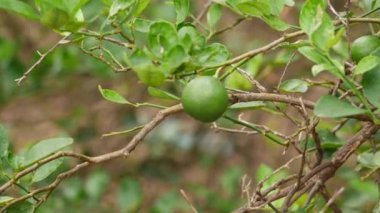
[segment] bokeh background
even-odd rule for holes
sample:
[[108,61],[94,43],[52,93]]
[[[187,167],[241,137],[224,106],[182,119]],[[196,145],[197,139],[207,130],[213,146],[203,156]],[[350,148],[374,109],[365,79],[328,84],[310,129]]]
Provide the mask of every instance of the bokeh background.
[[[244,175],[256,183],[295,154],[290,151],[286,151],[262,137],[255,135],[228,133],[216,129],[211,125],[198,122],[183,114],[168,119],[152,132],[128,159],[119,159],[83,170],[76,176],[64,181],[38,212],[191,212],[190,208],[179,192],[183,189],[200,212],[228,212],[241,206],[246,199],[242,196],[241,180]],[[126,129],[146,123],[154,116],[157,110],[146,108],[134,108],[129,106],[113,104],[104,100],[97,89],[98,85],[116,90],[133,102],[150,102],[173,106],[175,102],[156,99],[149,96],[146,87],[140,83],[133,73],[113,73],[110,68],[83,53],[74,45],[58,48],[41,63],[20,87],[13,81],[38,59],[37,50],[43,52],[52,46],[60,37],[50,29],[0,10],[0,123],[6,126],[10,135],[13,150],[20,152],[31,144],[43,139],[63,135],[75,138],[74,150],[89,155],[99,155],[122,147],[133,137],[133,133],[111,137],[101,137],[105,133]],[[292,50],[277,50],[262,56],[256,57],[249,69],[270,91],[275,88],[288,61],[293,60],[284,78],[310,78],[310,63],[303,59]],[[225,44],[234,55],[240,54],[278,38],[282,34],[271,30],[263,21],[251,20],[242,23],[233,29],[216,37],[214,40]],[[355,212],[375,203],[377,196],[376,186],[370,182],[360,182],[357,173],[344,168],[338,172],[338,179],[329,184],[337,190],[342,183],[349,184],[343,195],[338,200],[345,210]],[[290,134],[294,129],[289,121],[273,113],[264,111],[253,111],[242,114],[244,118],[258,124],[263,124],[285,134]],[[143,16],[155,19],[175,20],[175,12],[172,5],[157,0],[152,2]],[[282,18],[289,23],[297,24],[297,15],[302,1],[296,1],[296,6],[283,11]],[[254,90],[239,75],[227,81],[228,87]],[[217,27],[221,29],[231,25],[237,19],[236,15],[225,9],[222,20]],[[202,10],[205,0],[191,1],[193,14],[197,14]],[[367,26],[353,26],[352,37],[370,32]],[[315,101],[322,90],[310,90],[306,96]],[[98,6],[95,0],[86,6],[89,11],[97,12]],[[75,162],[66,161],[56,173],[73,166]],[[338,10],[343,7],[344,1],[335,1],[335,5]],[[181,89],[167,87],[174,93],[179,94]],[[355,126],[346,125],[347,131],[354,130]],[[327,133],[325,137],[331,137],[332,141],[337,139]],[[295,171],[296,163],[288,173]],[[225,121],[219,121],[225,125],[232,125]],[[54,179],[50,178],[45,183]]]

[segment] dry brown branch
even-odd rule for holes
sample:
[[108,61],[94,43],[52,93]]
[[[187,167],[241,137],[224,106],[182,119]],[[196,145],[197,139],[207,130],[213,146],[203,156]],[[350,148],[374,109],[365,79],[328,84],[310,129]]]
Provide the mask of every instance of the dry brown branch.
[[82,169],[90,165],[107,161],[117,158],[122,157],[128,157],[129,155],[137,146],[149,132],[150,132],[158,125],[168,116],[182,111],[182,105],[179,104],[168,108],[161,111],[157,113],[147,125],[136,134],[128,144],[123,148],[119,150],[113,152],[98,156],[92,157],[86,157],[81,155],[73,154],[68,155],[66,154],[57,154],[45,159],[39,163],[19,173],[10,181],[1,186],[2,192],[8,188],[21,177],[34,171],[40,166],[42,165],[41,162],[47,163],[51,161],[60,157],[66,156],[70,156],[79,158],[87,162],[85,162],[78,164],[73,168],[57,176],[57,177],[52,183],[47,186],[34,190],[29,193],[17,198],[12,200],[0,209],[0,213],[4,211],[10,206],[16,203],[30,198],[36,195],[44,192],[51,193],[61,182],[63,180],[73,175]]
[[[334,175],[336,170],[356,151],[359,146],[369,139],[380,127],[370,123],[366,123],[363,128],[350,139],[335,153],[330,161],[325,162],[314,168],[302,177],[301,180],[299,190],[304,193],[306,192],[314,186],[315,181],[319,180],[323,183],[330,179]],[[294,186],[289,186],[280,190],[279,190],[274,194],[272,194],[266,197],[266,201],[260,200],[255,200],[251,203],[244,206],[237,210],[239,212],[248,212],[255,209],[258,209],[269,202],[273,202],[274,201],[282,198],[289,194],[293,190]]]

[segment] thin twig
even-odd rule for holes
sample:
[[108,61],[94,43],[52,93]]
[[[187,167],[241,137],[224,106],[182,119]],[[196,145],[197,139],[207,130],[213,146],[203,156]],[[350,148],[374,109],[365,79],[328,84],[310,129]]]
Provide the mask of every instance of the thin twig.
[[20,86],[24,79],[25,80],[28,76],[43,60],[54,50],[59,46],[65,44],[69,43],[69,41],[65,40],[72,34],[68,34],[62,38],[49,49],[44,53],[43,54],[39,52],[38,51],[40,58],[25,72],[24,73],[20,78],[15,79],[15,82]]
[[326,204],[320,212],[320,213],[324,213],[331,204],[342,194],[345,188],[343,187],[341,187],[331,198]]
[[187,195],[183,189],[181,189],[180,192],[183,197],[186,201],[190,207],[193,213],[198,213],[198,212],[192,203],[190,199]]

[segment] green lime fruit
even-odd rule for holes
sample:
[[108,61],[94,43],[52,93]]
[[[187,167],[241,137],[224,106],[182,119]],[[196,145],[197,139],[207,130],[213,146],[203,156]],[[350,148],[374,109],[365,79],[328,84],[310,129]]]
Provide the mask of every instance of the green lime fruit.
[[194,79],[187,84],[183,91],[181,99],[182,104],[185,112],[195,119],[200,121],[207,122],[212,122],[216,120],[223,115],[227,108],[229,102],[228,98],[228,94],[225,88],[221,82],[215,78],[210,76],[202,76]]
[[377,36],[370,35],[366,35],[358,38],[352,43],[352,57],[353,61],[358,62],[364,57],[365,57],[371,54],[379,48],[380,48],[380,38]]

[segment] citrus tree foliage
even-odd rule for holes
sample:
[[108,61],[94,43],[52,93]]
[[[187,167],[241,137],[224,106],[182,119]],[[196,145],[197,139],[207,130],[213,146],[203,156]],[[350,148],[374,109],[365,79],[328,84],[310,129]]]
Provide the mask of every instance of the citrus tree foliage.
[[[243,204],[237,202],[233,208],[239,212],[253,211],[257,210],[311,212],[327,211],[342,212],[341,208],[349,209],[344,199],[355,199],[342,195],[345,188],[329,188],[326,182],[342,173],[340,169],[352,155],[356,160],[356,172],[352,169],[341,175],[354,186],[347,185],[347,189],[359,191],[363,188],[373,188],[375,182],[380,184],[379,175],[380,161],[377,132],[380,127],[379,109],[380,105],[380,39],[377,31],[380,20],[378,13],[380,2],[375,0],[345,1],[343,10],[338,11],[328,0],[221,0],[205,1],[200,12],[195,12],[193,2],[188,0],[151,1],[147,0],[36,0],[32,1],[10,0],[0,0],[0,8],[50,28],[62,37],[53,47],[44,53],[40,53],[40,59],[15,81],[21,86],[36,67],[43,63],[46,56],[57,49],[75,46],[84,54],[99,61],[119,75],[132,71],[153,97],[170,100],[171,106],[158,103],[134,103],[114,90],[99,86],[99,92],[107,101],[134,107],[152,107],[161,110],[149,122],[125,131],[111,133],[106,136],[137,133],[124,148],[98,156],[88,156],[70,151],[73,140],[67,137],[46,139],[31,146],[22,153],[15,153],[9,150],[9,140],[5,128],[0,127],[0,164],[1,170],[0,209],[9,212],[31,212],[39,208],[59,185],[82,169],[91,165],[133,155],[134,150],[150,131],[154,129],[169,116],[186,111],[197,120],[209,122],[221,118],[210,125],[219,130],[250,135],[259,134],[263,140],[255,143],[272,143],[283,148],[285,152],[295,152],[294,157],[275,170],[262,164],[257,171],[257,177],[242,176],[242,172],[231,168],[220,180],[231,194],[237,189],[228,188],[230,181],[242,178],[242,193],[245,199]],[[218,40],[218,36],[232,29],[242,22],[247,22],[259,19],[275,32],[281,32],[281,36],[269,43],[246,52],[232,53],[229,48]],[[238,115],[243,112],[267,111],[289,120],[295,131],[291,134],[285,135],[269,127],[259,125],[243,119]],[[142,203],[141,189],[134,179],[125,179],[120,187],[118,204],[123,211],[136,211]],[[285,66],[277,86],[265,86],[265,78],[260,75],[260,65],[273,56]],[[97,186],[107,182],[109,177],[106,173],[96,172],[84,188],[90,198],[98,199],[105,189]],[[177,195],[168,193],[152,208],[152,212],[168,212],[197,206],[180,199],[170,209],[163,205]],[[290,65],[299,59],[311,64],[310,69],[298,79],[289,79],[286,74]],[[220,99],[204,98],[204,94],[214,91],[212,85],[198,83],[185,90],[187,83],[205,75],[217,82],[215,89],[222,94]],[[299,21],[290,24],[280,16],[286,8],[298,12]],[[60,173],[54,173],[66,158],[74,158],[78,164]],[[236,23],[221,29],[220,20],[228,13],[235,13]],[[163,4],[167,7],[159,19],[149,17],[150,8]],[[362,25],[369,30],[356,37],[352,35],[352,25]],[[210,118],[204,112],[216,107],[226,111]],[[181,103],[185,98],[191,109],[183,111]],[[229,94],[229,107],[225,109],[225,93],[225,89]],[[375,213],[380,210],[380,203],[371,207]],[[38,184],[49,177],[54,177],[50,183]],[[289,171],[289,166],[294,164],[297,170]],[[186,91],[186,97],[181,99],[182,90]],[[225,88],[221,88],[218,81],[222,82]],[[256,182],[254,188],[251,179]]]

